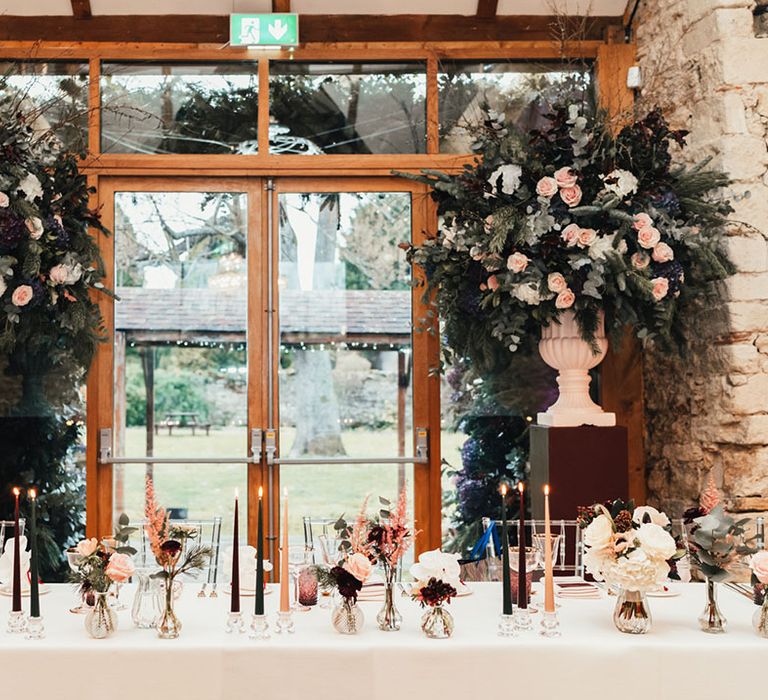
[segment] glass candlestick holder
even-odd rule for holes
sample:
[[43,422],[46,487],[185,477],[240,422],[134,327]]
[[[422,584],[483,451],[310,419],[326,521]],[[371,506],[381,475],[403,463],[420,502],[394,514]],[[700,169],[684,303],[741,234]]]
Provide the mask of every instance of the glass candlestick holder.
[[548,612],[544,610],[540,622],[540,635],[549,638],[557,637],[561,636],[559,619],[556,611]]
[[7,626],[7,632],[13,634],[19,634],[25,632],[27,624],[27,618],[23,611],[11,611],[9,614]]
[[42,617],[38,616],[39,617],[29,617],[27,621],[26,634],[26,638],[31,640],[42,639],[45,637],[45,629]]
[[516,629],[520,632],[526,632],[532,630],[532,622],[531,611],[527,608],[516,607],[513,618]]
[[243,633],[245,630],[245,621],[242,612],[231,612],[228,613],[225,630],[226,633]]
[[498,627],[497,628],[499,637],[513,637],[517,636],[517,630],[514,621],[514,616],[511,614],[506,614],[502,613],[499,617]]
[[266,640],[270,638],[269,626],[266,614],[255,614],[252,616],[251,631],[249,635],[251,639],[262,640]]
[[293,613],[292,609],[287,611],[278,611],[277,616],[276,626],[275,630],[277,634],[293,634],[295,631],[295,627],[293,619]]

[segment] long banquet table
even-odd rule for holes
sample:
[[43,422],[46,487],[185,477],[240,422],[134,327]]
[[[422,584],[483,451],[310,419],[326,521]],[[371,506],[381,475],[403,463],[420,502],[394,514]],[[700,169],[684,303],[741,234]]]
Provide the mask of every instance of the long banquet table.
[[[416,603],[398,596],[397,603],[404,617],[400,633],[379,632],[374,621],[380,602],[361,602],[367,620],[359,636],[339,636],[330,625],[330,610],[321,608],[295,614],[296,634],[261,642],[223,632],[229,595],[211,599],[197,598],[198,585],[188,583],[176,609],[184,625],[179,640],[159,640],[153,631],[133,628],[129,611],[119,612],[119,631],[106,641],[87,637],[81,616],[68,612],[73,603],[72,586],[56,585],[40,600],[48,637],[35,642],[0,630],[0,681],[4,697],[61,700],[135,700],[161,698],[192,700],[278,699],[283,700],[367,700],[425,698],[440,700],[498,697],[539,698],[619,697],[623,700],[661,700],[757,697],[765,683],[763,675],[768,641],[756,637],[749,624],[755,607],[745,598],[728,590],[720,590],[721,606],[729,621],[729,633],[717,637],[700,632],[696,620],[703,606],[705,593],[702,584],[680,585],[678,597],[649,599],[655,621],[651,633],[641,637],[616,632],[610,618],[615,597],[596,600],[560,600],[561,639],[543,639],[536,632],[508,640],[495,635],[500,598],[499,584],[472,584],[473,594],[456,600],[449,606],[457,622],[453,639],[426,640],[419,629],[420,609]],[[4,628],[11,599],[0,599],[0,623]],[[271,620],[280,596],[273,594],[264,598]],[[133,593],[128,586],[120,596],[129,604]],[[249,611],[253,598],[243,598],[243,608]]]

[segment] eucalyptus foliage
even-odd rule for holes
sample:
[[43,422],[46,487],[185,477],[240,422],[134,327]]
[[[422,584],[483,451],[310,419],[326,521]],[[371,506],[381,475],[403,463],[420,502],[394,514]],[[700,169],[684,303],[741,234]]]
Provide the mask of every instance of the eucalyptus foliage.
[[686,132],[671,130],[658,110],[612,134],[603,116],[585,117],[575,105],[555,107],[545,128],[523,134],[507,126],[502,115],[491,112],[477,138],[474,151],[481,156],[456,176],[433,170],[405,176],[430,185],[441,218],[441,228],[421,245],[408,248],[409,259],[426,273],[427,293],[443,320],[448,353],[482,363],[499,352],[516,351],[538,337],[541,327],[556,321],[565,310],[573,311],[585,340],[593,344],[601,311],[614,341],[628,326],[645,342],[680,346],[679,318],[694,304],[702,304],[717,293],[713,284],[733,272],[722,245],[730,207],[718,191],[729,183],[727,175],[708,168],[706,161],[692,167],[673,164],[672,151],[684,146]]

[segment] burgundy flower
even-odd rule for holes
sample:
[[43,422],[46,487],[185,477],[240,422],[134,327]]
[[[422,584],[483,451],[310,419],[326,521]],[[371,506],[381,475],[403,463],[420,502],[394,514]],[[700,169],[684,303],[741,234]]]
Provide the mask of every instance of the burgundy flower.
[[166,540],[160,547],[162,552],[166,554],[170,557],[174,557],[179,554],[182,548],[181,543],[175,540]]
[[331,569],[330,573],[336,582],[339,594],[344,598],[356,600],[358,592],[362,589],[362,582],[345,569],[339,566],[336,566]]

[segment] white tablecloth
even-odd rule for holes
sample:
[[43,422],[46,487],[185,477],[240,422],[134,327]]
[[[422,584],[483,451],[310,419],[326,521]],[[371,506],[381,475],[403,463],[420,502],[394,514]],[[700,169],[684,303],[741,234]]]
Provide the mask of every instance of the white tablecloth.
[[[650,599],[654,620],[653,631],[643,637],[620,634],[610,621],[614,599],[560,601],[561,639],[543,639],[535,632],[511,640],[495,635],[501,597],[498,584],[472,584],[475,594],[455,600],[450,607],[457,623],[453,639],[429,640],[419,630],[420,607],[406,598],[396,599],[404,618],[401,632],[384,634],[376,629],[375,616],[381,603],[362,603],[367,622],[358,636],[341,636],[332,629],[328,608],[295,614],[296,633],[288,638],[275,636],[265,643],[223,633],[229,597],[223,594],[217,599],[197,599],[198,586],[188,584],[177,609],[184,628],[178,640],[159,640],[153,631],[133,629],[129,611],[119,613],[119,632],[107,640],[90,640],[83,627],[83,617],[67,612],[73,601],[71,586],[56,586],[40,600],[48,634],[45,640],[32,641],[0,631],[0,682],[4,697],[61,700],[131,700],[169,698],[184,700],[326,700],[374,700],[400,698],[467,699],[479,700],[493,696],[538,699],[600,696],[634,700],[761,698],[768,641],[756,637],[749,624],[755,607],[745,598],[721,588],[721,606],[730,623],[728,634],[713,636],[700,632],[695,619],[705,604],[702,584],[682,585],[679,597]],[[0,623],[4,629],[11,599],[0,600]],[[279,595],[266,596],[267,613],[274,614]],[[250,610],[253,598],[243,598],[244,609]],[[130,586],[120,595],[130,604]]]

